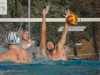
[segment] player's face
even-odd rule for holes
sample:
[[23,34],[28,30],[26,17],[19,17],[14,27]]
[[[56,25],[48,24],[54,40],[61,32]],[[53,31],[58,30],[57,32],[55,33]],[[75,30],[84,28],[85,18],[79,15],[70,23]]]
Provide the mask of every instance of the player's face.
[[47,49],[49,50],[53,50],[54,48],[54,46],[53,41],[52,43],[51,41],[47,43]]
[[22,37],[23,40],[28,40],[29,38],[29,31],[27,30],[28,31],[24,31]]

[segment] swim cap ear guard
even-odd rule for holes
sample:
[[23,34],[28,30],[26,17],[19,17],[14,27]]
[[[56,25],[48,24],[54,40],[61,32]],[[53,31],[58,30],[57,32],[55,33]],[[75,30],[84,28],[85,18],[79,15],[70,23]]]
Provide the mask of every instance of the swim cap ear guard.
[[17,33],[15,32],[9,32],[6,38],[6,42],[9,44],[13,45],[14,44],[19,44],[20,43],[20,39]]

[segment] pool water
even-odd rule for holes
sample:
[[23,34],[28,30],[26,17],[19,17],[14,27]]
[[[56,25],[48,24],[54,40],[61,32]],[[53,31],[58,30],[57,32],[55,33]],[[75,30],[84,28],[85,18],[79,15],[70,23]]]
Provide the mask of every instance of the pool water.
[[100,61],[98,60],[99,61],[95,60],[76,60],[60,61],[53,61],[49,59],[33,59],[32,63],[26,64],[18,64],[8,61],[0,62],[0,75],[100,75]]

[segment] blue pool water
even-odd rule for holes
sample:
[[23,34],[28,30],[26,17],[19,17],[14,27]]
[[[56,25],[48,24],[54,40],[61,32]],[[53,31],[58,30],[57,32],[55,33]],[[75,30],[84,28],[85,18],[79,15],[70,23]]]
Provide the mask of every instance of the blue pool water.
[[1,62],[0,63],[0,75],[100,75],[100,61],[94,60],[76,60],[60,61],[53,61],[49,59],[36,59],[31,62],[33,63],[25,64],[16,64],[12,62],[7,61]]

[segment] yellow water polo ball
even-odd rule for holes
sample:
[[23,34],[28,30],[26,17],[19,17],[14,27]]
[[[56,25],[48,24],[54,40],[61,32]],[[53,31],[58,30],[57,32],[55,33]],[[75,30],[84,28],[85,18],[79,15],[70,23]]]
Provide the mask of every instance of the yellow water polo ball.
[[78,22],[78,16],[75,14],[70,14],[67,19],[68,24],[72,25],[76,25]]

